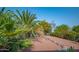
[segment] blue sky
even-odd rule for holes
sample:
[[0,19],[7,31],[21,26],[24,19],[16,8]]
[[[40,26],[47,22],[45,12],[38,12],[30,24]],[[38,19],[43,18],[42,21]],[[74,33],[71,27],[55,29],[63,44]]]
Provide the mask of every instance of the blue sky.
[[63,24],[65,24],[72,27],[72,26],[77,25],[79,25],[79,8],[77,7],[15,7],[17,8],[13,7],[15,8],[6,8],[14,11],[16,10],[14,9],[17,9],[21,11],[24,10],[29,10],[31,12],[36,14],[38,20],[45,20],[51,23],[54,23],[52,22],[56,23],[57,26]]

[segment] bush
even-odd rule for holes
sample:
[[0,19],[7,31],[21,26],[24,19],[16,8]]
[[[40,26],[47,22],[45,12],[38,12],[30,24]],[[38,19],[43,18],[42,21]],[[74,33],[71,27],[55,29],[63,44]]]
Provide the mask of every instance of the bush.
[[38,28],[41,28],[43,30],[44,34],[48,34],[49,32],[49,35],[52,30],[52,25],[46,21],[44,19],[42,22],[41,20],[38,24]]
[[64,37],[66,39],[72,40],[75,41],[76,39],[75,40],[76,36],[76,32],[72,31],[68,32]]
[[76,50],[72,47],[68,48],[61,51],[68,52],[75,52]]
[[66,39],[68,39],[74,41],[79,42],[79,33],[77,33],[73,31],[72,31],[68,33],[63,37]]
[[67,49],[67,52],[75,52],[75,49],[72,47],[71,47]]
[[66,39],[74,41],[79,42],[79,33],[73,32],[75,31],[71,31],[69,32],[65,34],[64,34],[60,32],[53,32],[49,35],[53,36],[56,36],[57,37]]
[[52,36],[61,37],[63,35],[59,32],[53,32],[49,34]]
[[21,51],[22,49],[31,47],[32,43],[31,44],[31,40],[27,39],[24,40],[12,39],[10,40],[9,41],[7,47],[8,45],[7,49],[10,49],[8,50],[14,52],[17,51]]
[[62,24],[62,25],[56,27],[56,28],[53,33],[53,35],[58,36],[56,37],[64,38],[65,34],[68,33],[70,28],[66,25]]
[[53,32],[49,35],[54,36],[61,38],[64,38],[65,36],[65,34],[61,32]]
[[0,35],[0,48],[6,48],[6,46],[8,41],[5,37]]
[[73,26],[72,29],[74,31],[78,33],[79,33],[79,25],[75,25],[77,26]]
[[79,33],[77,33],[76,36],[75,40],[78,42],[79,42]]
[[32,43],[30,39],[25,39],[27,40],[20,40],[19,45],[20,43],[20,48],[28,48],[32,46]]

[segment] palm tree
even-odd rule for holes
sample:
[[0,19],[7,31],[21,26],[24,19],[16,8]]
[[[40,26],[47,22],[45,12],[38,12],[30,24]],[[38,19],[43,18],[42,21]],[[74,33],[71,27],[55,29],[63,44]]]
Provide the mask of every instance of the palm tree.
[[5,9],[4,6],[0,11],[0,16],[4,13]]
[[5,8],[2,8],[0,11],[0,30],[2,27],[2,31],[4,28],[4,30],[11,31],[13,29],[14,21],[12,18],[12,16],[9,11],[5,11]]
[[6,9],[4,8],[3,7],[0,11],[0,48],[2,45],[2,48],[8,47],[6,46],[8,42],[8,39],[6,38],[9,38],[6,33],[8,33],[13,32],[14,28],[14,22],[9,12],[4,10]]
[[[9,51],[18,51],[18,49],[20,49],[24,47],[24,43],[25,41],[21,43],[20,42],[22,41],[22,38],[21,39],[19,35],[22,34],[22,33],[25,34],[25,33],[28,33],[29,31],[32,31],[32,30],[30,30],[32,28],[32,26],[34,26],[35,22],[32,23],[32,22],[31,23],[32,25],[29,24],[32,19],[30,18],[30,20],[29,23],[26,23],[27,21],[26,22],[24,21],[25,19],[22,18],[22,19],[20,19],[15,17],[15,14],[12,11],[9,10],[5,11],[3,7],[0,12],[0,48],[6,48],[9,49]],[[28,46],[28,44],[25,44],[25,47]],[[24,13],[22,14],[24,18],[25,18],[24,15],[23,15]],[[34,17],[31,15],[30,17]],[[21,20],[17,22],[17,20]],[[18,15],[18,16],[20,16]],[[23,25],[21,26],[21,25]],[[23,20],[22,19],[23,19]],[[18,37],[19,37],[19,38]],[[26,38],[25,38],[26,39]]]
[[5,21],[3,20],[4,16],[3,18],[4,14],[3,16],[5,8],[2,8],[0,11],[0,29],[1,29],[3,24],[4,24]]
[[19,21],[17,23],[19,24],[18,27],[26,29],[28,28],[29,31],[27,36],[31,35],[31,33],[34,37],[34,28],[36,25],[37,21],[34,19],[36,19],[36,15],[31,13],[27,10],[28,11],[21,11],[21,12],[18,10],[17,9],[15,14],[13,14],[17,17],[15,18]]

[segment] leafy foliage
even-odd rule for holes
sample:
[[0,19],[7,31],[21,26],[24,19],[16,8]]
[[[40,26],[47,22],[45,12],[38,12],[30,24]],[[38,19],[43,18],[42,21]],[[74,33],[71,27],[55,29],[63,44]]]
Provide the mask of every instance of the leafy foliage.
[[79,25],[75,26],[71,29],[74,31],[78,33],[79,33]]
[[53,31],[55,32],[53,32],[49,35],[54,36],[67,39],[70,40],[79,42],[79,35],[78,30],[78,26],[76,26],[72,27],[71,31],[70,28],[66,25],[59,25],[61,26],[57,26],[55,30]]
[[[52,28],[51,24],[44,20],[45,21],[38,21],[34,20],[36,19],[36,14],[31,13],[27,10],[22,11],[16,10],[16,12],[14,12],[10,10],[6,10],[6,8],[2,8],[1,10],[0,8],[0,49],[3,48],[8,49],[8,50],[13,52],[14,51],[20,51],[25,48],[28,48],[32,46],[31,40],[29,38],[35,37],[37,31],[41,30],[45,35],[48,34],[52,33],[50,34],[53,36],[55,36],[68,39],[71,40],[79,42],[79,24],[78,26],[74,26],[71,31],[70,28],[66,25],[63,24],[59,26],[57,26],[55,30],[53,31],[55,32],[52,32]],[[70,52],[70,49],[69,50]]]
[[19,10],[16,10],[17,14],[14,14],[16,17],[18,21],[19,27],[24,28],[29,28],[30,30],[27,35],[28,36],[30,36],[30,32],[33,36],[34,34],[34,30],[35,26],[37,23],[37,21],[35,21],[36,17],[36,15],[31,13],[27,10],[28,11],[24,11],[20,12]]
[[67,33],[64,38],[71,40],[76,41],[76,33],[77,32],[71,31]]
[[68,48],[67,48],[66,52],[75,52],[75,49],[72,47]]
[[16,51],[20,51],[22,49],[27,48],[31,46],[32,46],[31,40],[27,39],[22,40],[12,39],[13,40],[9,40],[8,47],[6,47],[10,50],[9,51],[15,52]]
[[63,50],[60,51],[62,52],[75,52],[76,51],[71,45],[71,47],[63,49]]
[[0,35],[0,48],[6,48],[8,41],[6,37]]
[[38,23],[41,28],[41,30],[42,28],[45,34],[47,33],[50,33],[52,31],[52,27],[50,23],[49,23],[44,20],[42,21],[41,21]]
[[68,26],[63,24],[64,25],[57,26],[56,29],[55,29],[53,34],[56,36],[63,38],[64,38],[65,34],[69,32],[69,27]]
[[[28,12],[23,11],[21,14],[22,15],[22,18],[20,19],[22,21],[22,23],[19,23],[19,21],[18,22],[19,24],[17,24],[17,20],[15,20],[17,18],[15,17],[14,13],[11,12],[11,11],[6,11],[4,12],[4,8],[2,8],[2,10],[0,11],[0,35],[2,35],[0,36],[0,46],[2,48],[8,49],[9,51],[17,51],[20,50],[25,47],[25,48],[28,48],[29,46],[31,46],[31,42],[29,41],[29,39],[26,41],[26,40],[22,40],[22,38],[20,38],[20,34],[26,34],[31,31],[32,27],[33,24],[30,24],[30,23],[26,23],[27,22],[26,20],[28,19],[28,21],[32,23],[33,21],[32,20],[34,20],[34,18],[33,18],[34,16]],[[29,19],[26,16],[27,15],[29,17]],[[22,37],[25,35],[22,35]],[[21,27],[20,25],[22,25]],[[23,18],[23,17],[25,17]],[[26,21],[26,22],[25,22]],[[32,21],[32,22],[31,22]],[[27,44],[26,44],[27,43]]]

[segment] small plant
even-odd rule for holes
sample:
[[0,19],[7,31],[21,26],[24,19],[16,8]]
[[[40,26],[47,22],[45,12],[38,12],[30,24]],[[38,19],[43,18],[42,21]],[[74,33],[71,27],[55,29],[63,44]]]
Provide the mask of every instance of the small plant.
[[76,50],[72,47],[71,47],[67,49],[67,52],[74,52]]
[[6,47],[8,40],[4,37],[0,35],[0,48],[6,48]]
[[68,48],[61,51],[68,52],[75,52],[75,49],[72,47]]
[[28,48],[32,46],[31,40],[27,39],[23,40],[13,39],[9,41],[8,46],[9,51],[16,52],[16,51],[20,51],[25,48]]
[[20,40],[19,42],[20,48],[24,49],[22,48],[28,48],[32,46],[32,43],[30,39],[25,39],[27,40]]
[[79,33],[77,33],[76,36],[76,38],[75,38],[78,43],[79,41]]
[[71,31],[67,33],[64,37],[64,38],[74,41],[76,41],[76,35],[77,33],[73,31]]

